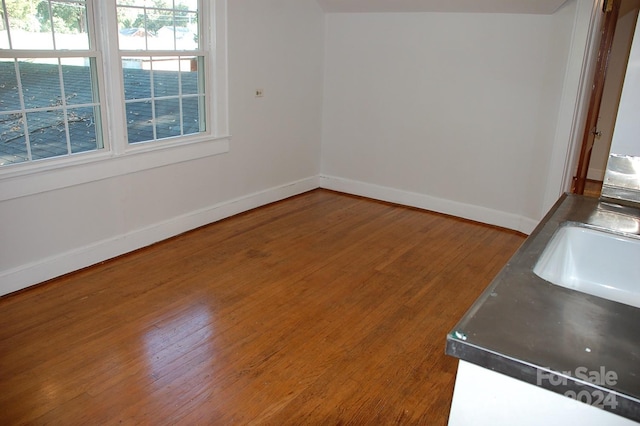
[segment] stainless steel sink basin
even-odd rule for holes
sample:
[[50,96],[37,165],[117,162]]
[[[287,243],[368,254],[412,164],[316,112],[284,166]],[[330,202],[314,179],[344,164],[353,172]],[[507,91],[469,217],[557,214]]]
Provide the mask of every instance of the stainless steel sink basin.
[[560,286],[640,308],[640,238],[632,236],[620,235],[573,224],[566,224],[558,229],[548,243],[533,269],[534,273],[547,281]]

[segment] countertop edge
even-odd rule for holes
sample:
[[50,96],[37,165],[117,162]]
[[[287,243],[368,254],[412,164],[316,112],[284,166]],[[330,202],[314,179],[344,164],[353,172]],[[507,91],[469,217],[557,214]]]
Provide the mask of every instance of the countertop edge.
[[[478,335],[480,328],[490,326],[492,319],[488,323],[487,318],[495,318],[496,309],[505,312],[503,303],[520,302],[514,292],[526,288],[535,292],[550,291],[562,299],[576,301],[585,306],[609,310],[613,305],[618,314],[616,321],[632,313],[637,320],[640,310],[585,294],[554,286],[533,273],[533,265],[551,237],[562,223],[569,221],[600,227],[602,215],[612,214],[633,217],[636,239],[640,233],[640,208],[609,204],[610,200],[599,200],[565,193],[557,201],[522,245],[470,307],[446,338],[445,354],[564,396],[569,391],[576,393],[586,391],[593,395],[614,397],[617,404],[612,407],[607,404],[593,405],[604,410],[640,423],[640,394],[626,392],[618,386],[591,382],[586,377],[577,375],[556,366],[546,366],[549,359],[537,361],[536,348],[529,352],[513,351],[514,347],[495,343],[500,336],[492,329],[486,329],[489,334],[482,332],[484,338]],[[506,325],[507,343],[519,336],[526,336],[526,329]],[[626,372],[624,365],[607,366],[609,371]],[[478,315],[483,317],[473,331],[468,328],[470,323],[478,323]],[[513,298],[504,299],[505,289]],[[565,363],[566,370],[574,368]],[[516,285],[514,280],[525,281]],[[531,312],[541,312],[532,308]],[[587,353],[592,351],[587,347]]]
[[[545,389],[564,396],[567,391],[579,392],[585,390],[591,394],[595,392],[602,392],[604,396],[615,398],[617,405],[614,409],[608,405],[598,408],[640,423],[640,400],[592,383],[580,380],[573,376],[565,375],[497,353],[475,345],[470,344],[448,335],[447,337],[445,353],[450,356],[460,359],[490,370]],[[562,383],[558,385],[552,385],[550,380],[541,380],[541,373],[558,377]]]

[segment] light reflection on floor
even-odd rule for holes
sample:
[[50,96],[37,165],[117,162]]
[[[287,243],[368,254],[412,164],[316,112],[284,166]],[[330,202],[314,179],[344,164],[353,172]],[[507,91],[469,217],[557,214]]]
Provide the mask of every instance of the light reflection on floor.
[[185,363],[181,358],[186,355],[192,356],[206,350],[209,354],[209,359],[215,358],[211,339],[213,335],[213,319],[209,308],[204,305],[197,305],[186,311],[182,309],[174,314],[164,315],[162,320],[155,324],[153,328],[143,336],[147,358],[151,369],[150,374],[153,378],[158,379],[171,370],[171,365],[176,362]]

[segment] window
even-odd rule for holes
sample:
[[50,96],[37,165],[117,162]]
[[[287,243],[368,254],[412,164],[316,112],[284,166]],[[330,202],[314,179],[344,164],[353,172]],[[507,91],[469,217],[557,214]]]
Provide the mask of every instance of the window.
[[[27,174],[31,171],[50,170],[96,161],[107,162],[146,152],[171,149],[168,155],[155,154],[143,161],[128,161],[141,169],[225,152],[229,146],[214,146],[214,142],[226,139],[226,75],[225,24],[226,2],[195,0],[0,0],[0,177]],[[108,172],[103,166],[95,179],[126,172],[121,165]]]
[[205,97],[206,52],[202,45],[199,28],[200,17],[197,0],[117,0],[119,46],[123,75],[128,141],[133,144],[204,132],[206,128]]
[[31,2],[4,0],[2,4],[0,29],[0,165],[8,165],[102,149],[104,145],[102,127],[102,107],[98,82],[98,68],[99,56],[92,42],[94,38],[89,32],[87,2],[82,0],[64,0]]

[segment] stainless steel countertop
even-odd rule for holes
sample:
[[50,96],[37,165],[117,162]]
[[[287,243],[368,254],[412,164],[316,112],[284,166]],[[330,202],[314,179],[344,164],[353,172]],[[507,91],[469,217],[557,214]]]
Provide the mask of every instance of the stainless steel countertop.
[[[561,394],[570,391],[603,392],[614,397],[618,407],[612,408],[606,404],[602,408],[640,423],[640,308],[603,299],[549,283],[532,272],[535,263],[558,227],[567,222],[573,222],[583,225],[636,236],[640,234],[640,209],[609,204],[593,198],[564,194],[492,282],[448,335],[446,349],[447,354]],[[576,372],[600,372],[604,370],[618,375],[614,383],[592,383]],[[545,380],[546,374],[555,374],[559,380]]]

